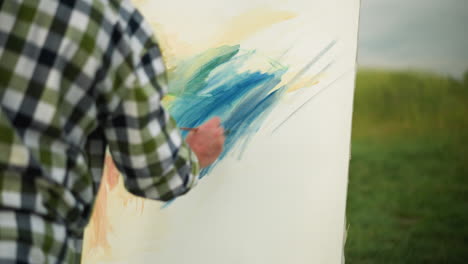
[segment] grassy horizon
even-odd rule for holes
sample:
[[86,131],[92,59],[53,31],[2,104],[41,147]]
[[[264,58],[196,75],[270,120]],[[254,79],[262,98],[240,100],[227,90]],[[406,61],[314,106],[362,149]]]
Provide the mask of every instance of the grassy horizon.
[[357,75],[354,106],[351,156],[347,208],[347,222],[349,226],[345,252],[347,263],[466,263],[468,257],[468,82],[428,73],[364,69],[360,69]]

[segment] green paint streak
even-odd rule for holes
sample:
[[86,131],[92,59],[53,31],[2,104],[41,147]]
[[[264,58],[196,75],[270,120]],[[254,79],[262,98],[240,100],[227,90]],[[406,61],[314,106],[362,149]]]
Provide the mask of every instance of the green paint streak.
[[227,62],[239,52],[240,46],[236,45],[234,46],[222,46],[218,48],[208,50],[208,51],[193,57],[181,63],[172,71],[168,72],[169,82],[169,94],[177,96],[183,93],[191,92],[195,92],[203,87],[205,81],[211,72],[219,66]]

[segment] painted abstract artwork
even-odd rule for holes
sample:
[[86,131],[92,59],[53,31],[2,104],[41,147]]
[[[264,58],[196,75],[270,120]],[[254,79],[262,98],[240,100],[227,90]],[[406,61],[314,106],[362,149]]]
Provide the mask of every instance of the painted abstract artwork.
[[293,0],[289,1],[255,0],[222,1],[210,0],[191,1],[133,0],[153,29],[160,44],[168,74],[168,93],[162,102],[181,127],[196,127],[215,116],[219,116],[226,131],[226,140],[223,152],[215,163],[201,171],[199,185],[188,194],[168,203],[145,200],[129,194],[123,186],[121,177],[108,156],[98,198],[85,237],[83,263],[339,263],[343,256],[347,175],[358,26],[359,0]]

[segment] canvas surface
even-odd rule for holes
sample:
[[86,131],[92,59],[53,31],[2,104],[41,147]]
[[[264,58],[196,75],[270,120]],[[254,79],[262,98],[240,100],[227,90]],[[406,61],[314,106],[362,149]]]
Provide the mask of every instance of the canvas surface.
[[194,127],[214,116],[220,116],[228,133],[224,153],[215,164],[202,172],[203,177],[196,188],[188,194],[163,207],[163,203],[136,198],[125,191],[118,173],[109,161],[94,214],[86,233],[83,263],[340,263],[342,256],[353,95],[359,8],[359,1],[339,0],[302,0],[280,1],[262,0],[218,1],[212,0],[190,1],[134,0],[153,27],[162,49],[165,62],[169,70],[169,93],[163,102],[180,126]]

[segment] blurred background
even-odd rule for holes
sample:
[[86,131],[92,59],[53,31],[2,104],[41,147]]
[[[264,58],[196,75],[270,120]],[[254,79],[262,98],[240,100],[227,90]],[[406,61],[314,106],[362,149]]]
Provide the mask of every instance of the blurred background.
[[347,209],[348,232],[346,246],[346,262],[352,263],[468,263],[468,0],[361,0],[361,10],[358,61],[359,67],[356,84],[353,119],[352,144]]

